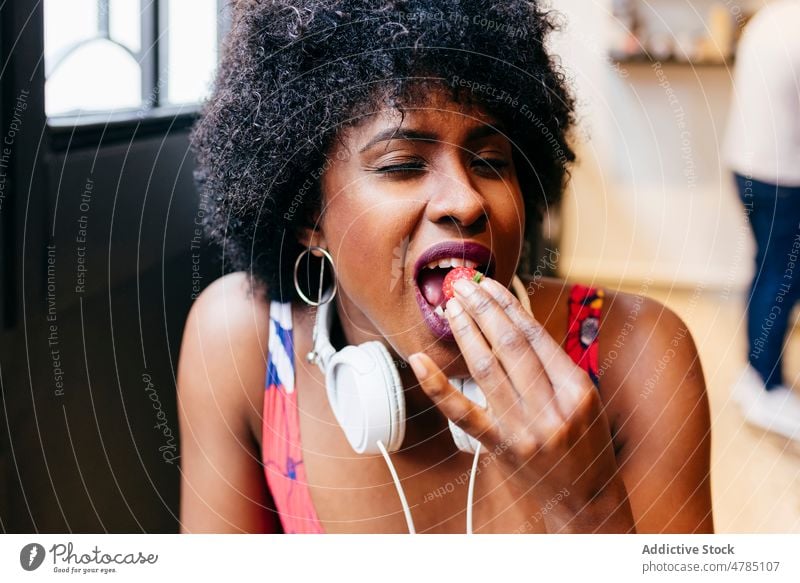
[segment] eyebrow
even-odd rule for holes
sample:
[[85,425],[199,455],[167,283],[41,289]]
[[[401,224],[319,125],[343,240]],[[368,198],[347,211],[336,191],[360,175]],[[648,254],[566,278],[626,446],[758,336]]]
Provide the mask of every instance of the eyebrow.
[[[382,142],[394,140],[425,141],[439,141],[438,134],[422,130],[395,128],[387,128],[376,135],[364,146],[360,150],[361,153]],[[495,126],[489,125],[483,125],[477,126],[468,132],[466,140],[469,142],[496,135],[503,135],[503,129],[497,123]]]

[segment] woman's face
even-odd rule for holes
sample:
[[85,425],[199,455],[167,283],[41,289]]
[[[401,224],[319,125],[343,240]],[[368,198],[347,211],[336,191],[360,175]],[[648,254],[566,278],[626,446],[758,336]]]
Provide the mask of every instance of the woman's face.
[[378,339],[403,360],[416,351],[426,351],[450,377],[468,374],[445,317],[435,314],[436,306],[445,303],[440,289],[449,265],[474,264],[500,282],[509,285],[519,261],[525,220],[522,197],[512,157],[512,147],[501,126],[478,108],[459,105],[436,93],[421,107],[375,113],[341,134],[330,153],[331,162],[322,175],[323,208],[316,230],[307,234],[307,241],[327,248],[334,260],[339,288],[339,308],[344,330],[351,344]]

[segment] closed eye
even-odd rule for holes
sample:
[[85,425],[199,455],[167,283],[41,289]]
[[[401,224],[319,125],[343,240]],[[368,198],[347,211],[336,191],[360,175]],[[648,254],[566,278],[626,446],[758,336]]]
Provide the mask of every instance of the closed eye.
[[383,166],[376,168],[376,172],[387,173],[409,172],[420,171],[425,168],[424,164],[417,162],[412,163],[408,163],[389,165]]
[[503,175],[505,170],[509,168],[510,164],[505,158],[480,157],[473,160],[472,164],[472,168],[481,174],[490,177],[499,177]]
[[401,178],[417,176],[427,168],[425,161],[418,158],[403,158],[397,157],[387,160],[369,169],[378,174],[394,178]]

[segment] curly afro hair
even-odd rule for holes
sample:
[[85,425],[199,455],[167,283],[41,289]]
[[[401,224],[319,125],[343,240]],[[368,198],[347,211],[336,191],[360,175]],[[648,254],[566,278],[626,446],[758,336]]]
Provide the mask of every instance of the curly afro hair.
[[296,296],[292,275],[296,258],[302,249],[297,240],[298,229],[309,224],[321,203],[320,178],[332,141],[346,126],[358,123],[359,117],[385,107],[413,107],[432,89],[451,91],[454,100],[476,104],[505,124],[512,146],[526,207],[529,238],[542,210],[559,199],[568,168],[575,156],[567,140],[574,121],[574,101],[563,73],[544,45],[548,34],[557,27],[556,18],[533,1],[509,0],[246,0],[235,3],[232,29],[227,37],[213,91],[190,138],[198,163],[195,178],[201,194],[207,235],[222,247],[225,271],[248,271],[255,283],[266,285],[270,298],[285,301]]

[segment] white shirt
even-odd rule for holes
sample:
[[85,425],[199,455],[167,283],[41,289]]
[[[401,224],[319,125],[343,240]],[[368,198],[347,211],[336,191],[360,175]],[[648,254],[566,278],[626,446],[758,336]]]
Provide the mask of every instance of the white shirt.
[[737,51],[734,81],[734,91],[723,155],[733,171],[760,181],[783,186],[800,186],[800,0],[776,0],[760,10],[746,26]]

